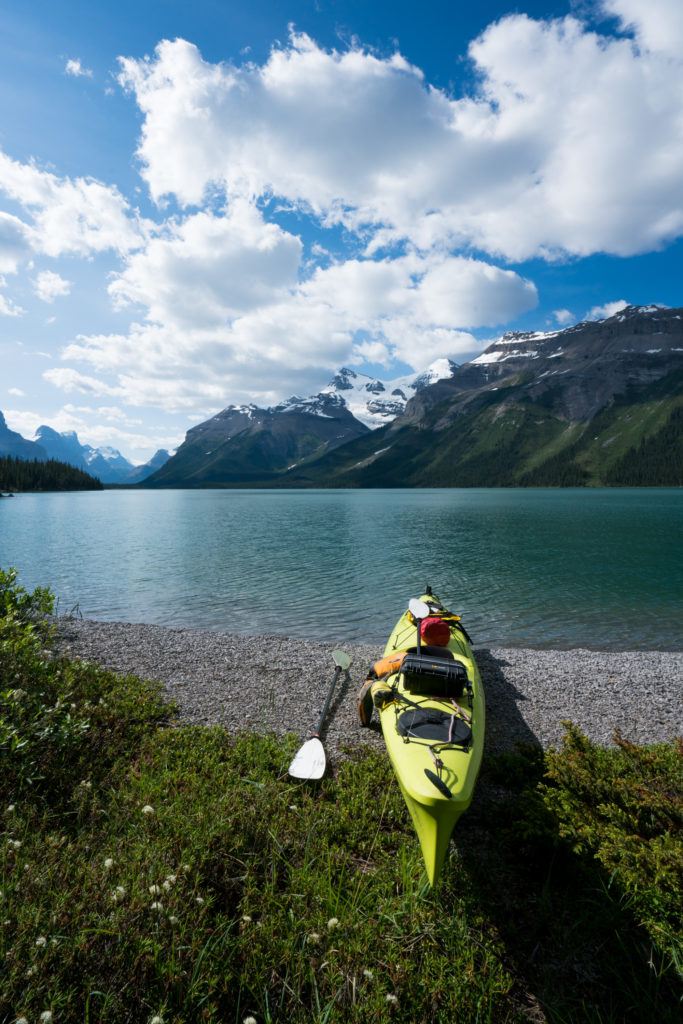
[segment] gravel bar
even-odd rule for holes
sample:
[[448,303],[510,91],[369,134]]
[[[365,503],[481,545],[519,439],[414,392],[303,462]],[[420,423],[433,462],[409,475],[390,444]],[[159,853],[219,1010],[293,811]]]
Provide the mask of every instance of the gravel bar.
[[[61,653],[116,670],[160,681],[179,708],[181,724],[220,724],[231,730],[306,734],[318,718],[333,671],[332,645],[275,636],[252,637],[209,631],[152,625],[65,619],[59,621],[57,647]],[[633,742],[650,743],[683,735],[683,652],[598,652],[580,649],[562,651],[514,648],[479,649],[475,652],[485,686],[487,713],[487,747],[491,750],[508,750],[520,741],[556,747],[562,738],[562,720],[571,719],[593,740],[609,745],[616,729]],[[344,680],[333,702],[324,735],[328,751],[337,751],[343,744],[368,744],[382,749],[383,743],[379,728],[361,729],[357,718],[356,693],[369,665],[383,653],[376,645],[341,645],[353,659],[349,678]]]

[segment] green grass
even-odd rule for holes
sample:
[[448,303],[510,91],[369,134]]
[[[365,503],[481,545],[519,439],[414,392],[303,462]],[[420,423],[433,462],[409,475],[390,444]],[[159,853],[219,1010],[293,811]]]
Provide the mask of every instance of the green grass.
[[175,727],[156,686],[49,656],[49,629],[42,618],[50,595],[23,595],[12,576],[0,574],[0,832],[0,1022],[35,1021],[48,1009],[56,1022],[240,1022],[250,1016],[261,1022],[462,1022],[678,1020],[679,1010],[681,818],[680,750],[671,746],[601,750],[570,728],[564,750],[547,756],[535,748],[486,761],[474,806],[459,823],[442,883],[433,893],[426,883],[418,844],[385,755],[353,751],[319,785],[292,782],[285,771],[299,740],[228,734],[223,728]]

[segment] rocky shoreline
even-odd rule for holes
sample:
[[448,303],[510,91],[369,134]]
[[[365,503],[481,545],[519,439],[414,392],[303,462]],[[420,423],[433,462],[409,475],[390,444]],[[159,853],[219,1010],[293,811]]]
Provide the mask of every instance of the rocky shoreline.
[[[168,696],[178,703],[180,723],[201,725],[220,724],[231,730],[304,734],[315,724],[333,671],[332,645],[275,636],[253,637],[190,629],[66,618],[59,620],[57,648],[62,654],[162,682]],[[557,746],[563,734],[562,720],[571,719],[598,743],[610,744],[616,728],[631,741],[650,743],[683,735],[683,652],[600,652],[578,649],[565,651],[509,648],[475,649],[485,688],[487,709],[487,749],[506,750],[521,742]],[[384,745],[379,729],[361,729],[356,713],[356,693],[369,665],[383,653],[376,646],[339,644],[353,657],[349,680],[344,681],[333,702],[326,730],[326,746],[332,753],[345,744]]]

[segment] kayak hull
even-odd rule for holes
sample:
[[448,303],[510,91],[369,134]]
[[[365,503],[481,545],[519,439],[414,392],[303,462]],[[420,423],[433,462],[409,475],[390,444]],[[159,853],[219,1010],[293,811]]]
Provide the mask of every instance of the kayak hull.
[[[408,741],[397,730],[398,715],[408,706],[400,701],[403,694],[410,700],[416,700],[405,688],[400,672],[388,677],[387,683],[396,688],[398,699],[387,704],[378,711],[387,751],[418,836],[429,882],[433,886],[438,882],[454,828],[458,820],[471,804],[483,753],[485,718],[484,694],[480,676],[469,640],[456,624],[451,624],[451,637],[448,646],[455,660],[460,662],[466,670],[471,689],[471,699],[465,694],[457,703],[441,698],[419,698],[419,706],[452,713],[455,709],[463,718],[471,717],[472,738],[468,748],[438,745],[438,755],[442,763],[440,776],[451,795],[444,795],[425,772],[434,773],[435,765],[429,743]],[[416,628],[406,613],[400,619],[390,637],[385,650],[385,656],[415,646]],[[429,594],[421,599],[432,604],[438,600]]]

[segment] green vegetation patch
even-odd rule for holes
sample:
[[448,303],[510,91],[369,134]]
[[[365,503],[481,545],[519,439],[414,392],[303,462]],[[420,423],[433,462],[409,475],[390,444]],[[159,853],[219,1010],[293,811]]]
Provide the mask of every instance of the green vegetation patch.
[[21,591],[13,573],[2,574],[0,590],[0,755],[3,760],[0,827],[0,1023],[52,1013],[53,1021],[144,1022],[269,1022],[463,1022],[677,1020],[676,964],[680,948],[680,750],[674,746],[597,748],[571,728],[563,750],[546,755],[538,749],[486,760],[474,806],[459,824],[441,885],[432,893],[426,881],[416,838],[386,756],[371,750],[351,751],[319,785],[293,782],[285,772],[299,739],[228,734],[223,728],[171,727],[157,686],[50,656],[49,593]]
[[31,491],[102,490],[103,486],[100,480],[77,468],[53,459],[43,461],[22,459],[10,456],[0,456],[0,491],[20,492]]

